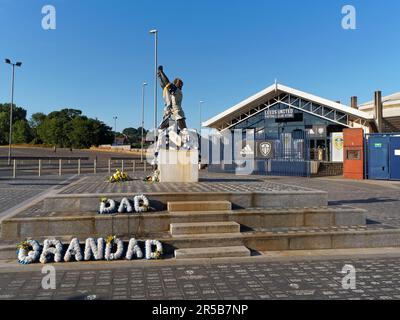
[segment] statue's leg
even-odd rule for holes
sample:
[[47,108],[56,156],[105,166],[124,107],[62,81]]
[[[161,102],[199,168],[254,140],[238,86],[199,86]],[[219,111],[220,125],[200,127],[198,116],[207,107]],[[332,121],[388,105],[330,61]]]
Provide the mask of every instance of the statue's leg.
[[181,107],[176,105],[174,106],[173,106],[172,110],[174,118],[176,121],[178,125],[179,130],[183,130],[188,128],[187,127],[185,119],[185,115]]
[[177,122],[178,126],[180,130],[187,129],[187,127],[185,119],[178,119]]

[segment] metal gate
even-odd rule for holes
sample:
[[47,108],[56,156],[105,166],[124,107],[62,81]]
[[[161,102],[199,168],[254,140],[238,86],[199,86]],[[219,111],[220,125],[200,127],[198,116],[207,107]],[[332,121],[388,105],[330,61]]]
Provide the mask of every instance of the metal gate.
[[400,180],[400,136],[395,136],[397,137],[391,137],[390,140],[390,179],[393,180]]
[[366,166],[366,176],[368,179],[383,180],[400,180],[400,134],[367,134],[365,140],[367,145],[365,149],[367,154],[366,157],[367,161]]
[[[289,133],[273,134],[263,134],[261,137],[259,133],[254,135],[254,150],[250,150],[254,155],[254,167],[253,174],[284,176],[302,176],[307,177],[311,176],[311,171],[312,161],[310,161],[310,141],[308,133],[300,130]],[[209,157],[210,160],[208,170],[212,172],[229,172],[233,173],[237,171],[238,166],[234,163],[224,163],[224,149],[226,146],[220,148],[220,157],[222,160],[222,164],[214,164],[211,160],[212,156]],[[234,162],[241,159],[235,159],[235,152],[232,152]],[[248,147],[245,140],[243,146]]]
[[[267,135],[265,140],[256,140],[256,160],[255,173],[258,174],[282,176],[301,176],[308,177],[311,175],[310,146],[310,140],[307,132],[301,131],[295,131],[290,133],[282,133],[275,137]],[[267,157],[262,151],[264,143],[270,143],[274,145],[271,152]]]

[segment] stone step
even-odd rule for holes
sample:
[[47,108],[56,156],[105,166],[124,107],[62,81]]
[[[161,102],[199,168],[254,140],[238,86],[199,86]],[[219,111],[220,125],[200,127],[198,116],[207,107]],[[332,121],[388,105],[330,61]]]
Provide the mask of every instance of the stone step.
[[[304,230],[283,232],[279,233],[275,232],[253,232],[231,233],[207,234],[181,235],[172,237],[167,232],[151,238],[156,239],[162,242],[164,250],[167,255],[172,255],[175,250],[183,249],[202,248],[223,247],[244,246],[249,249],[260,252],[300,250],[346,249],[352,249],[400,247],[400,229],[391,229],[379,230],[363,230],[357,231],[345,230],[329,230],[322,232],[316,232],[312,230],[306,231]],[[16,242],[14,243],[0,244],[0,260],[16,260]],[[54,238],[61,240],[66,246],[72,237],[71,236],[66,239],[59,237]],[[150,239],[149,237],[136,237],[136,239],[143,240]],[[84,243],[85,237],[79,237],[82,246]],[[33,238],[43,244],[43,238]],[[131,237],[120,237],[122,240],[126,241]]]
[[199,248],[183,249],[179,249],[175,250],[175,259],[186,259],[209,258],[215,258],[238,257],[243,257],[250,256],[250,250],[243,246],[231,246],[227,247],[213,247]]
[[239,234],[224,233],[214,234],[198,234],[174,236],[170,239],[166,238],[159,240],[177,249],[196,248],[201,247],[244,246],[252,250],[259,251],[276,251],[299,250],[334,249],[361,248],[396,247],[400,247],[400,229],[372,230],[334,230],[318,231],[312,230],[305,230],[281,232],[243,232]]
[[[201,188],[195,188],[197,184],[189,184],[184,187],[176,187],[173,183],[169,186],[168,183],[161,185],[156,184],[158,189],[146,184],[146,189],[138,189],[134,186],[130,186],[129,190],[138,190],[129,192],[119,192],[118,189],[122,189],[126,184],[120,186],[113,186],[116,190],[111,191],[106,188],[108,192],[90,193],[74,193],[50,195],[40,203],[43,210],[49,212],[72,212],[74,213],[92,211],[93,212],[98,211],[100,198],[110,198],[119,201],[125,197],[132,198],[134,194],[144,193],[150,201],[150,205],[158,211],[166,210],[168,202],[204,202],[208,203],[216,201],[227,201],[231,203],[234,208],[286,208],[301,207],[324,206],[328,206],[328,194],[322,191],[267,183],[260,185],[252,185],[242,186],[238,184],[234,186],[236,188],[224,188],[219,185],[219,190],[214,190],[208,186],[200,183]],[[142,182],[134,180],[135,185]],[[185,211],[182,208],[175,211]],[[163,190],[168,186],[168,191]]]
[[264,228],[272,229],[286,227],[322,227],[366,225],[366,212],[363,210],[340,206],[340,207],[297,208],[287,209],[247,209],[220,211],[163,212],[155,213],[107,215],[99,215],[92,212],[42,212],[38,211],[22,213],[14,217],[2,221],[0,238],[4,240],[12,240],[17,242],[28,238],[46,236],[58,237],[68,235],[73,235],[79,237],[103,237],[109,234],[116,234],[121,236],[134,234],[138,237],[154,237],[156,233],[169,232],[171,223],[196,223],[213,221],[218,222],[227,222],[232,221],[251,229]]
[[170,223],[170,232],[172,236],[187,235],[196,234],[233,233],[240,233],[240,226],[237,222],[230,221],[226,222],[202,222],[194,223],[196,222],[182,223]]
[[167,208],[169,212],[196,211],[221,211],[232,210],[232,205],[230,201],[220,201],[186,201],[172,202],[168,202]]

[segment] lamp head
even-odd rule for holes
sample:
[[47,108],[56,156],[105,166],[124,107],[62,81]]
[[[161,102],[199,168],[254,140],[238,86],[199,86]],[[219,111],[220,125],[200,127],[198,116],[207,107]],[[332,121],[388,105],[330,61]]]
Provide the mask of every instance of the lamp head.
[[151,31],[150,29],[150,33],[155,34],[158,32],[156,29],[152,29]]
[[11,60],[9,59],[5,59],[5,63],[10,64],[11,64]]
[[21,67],[22,66],[22,62],[17,62],[16,65],[17,67]]

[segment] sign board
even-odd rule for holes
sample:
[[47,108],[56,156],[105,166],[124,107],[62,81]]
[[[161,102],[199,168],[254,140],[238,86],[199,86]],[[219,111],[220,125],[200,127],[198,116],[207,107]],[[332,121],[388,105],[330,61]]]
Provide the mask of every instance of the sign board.
[[256,157],[259,158],[270,159],[274,157],[274,151],[275,153],[274,147],[275,141],[271,140],[267,140],[269,141],[257,141],[256,144]]
[[331,161],[334,162],[343,162],[343,156],[344,140],[342,131],[337,133],[332,133],[331,136],[331,147],[330,145],[331,153]]
[[395,156],[400,156],[400,150],[395,150],[394,154],[395,152]]
[[325,138],[326,136],[326,126],[324,125],[314,125],[312,128],[308,129],[307,130],[308,133],[310,138]]
[[273,110],[275,109],[269,109],[265,111],[265,117],[268,119],[277,119],[294,118],[294,109],[290,108],[286,108],[288,109],[279,109]]

